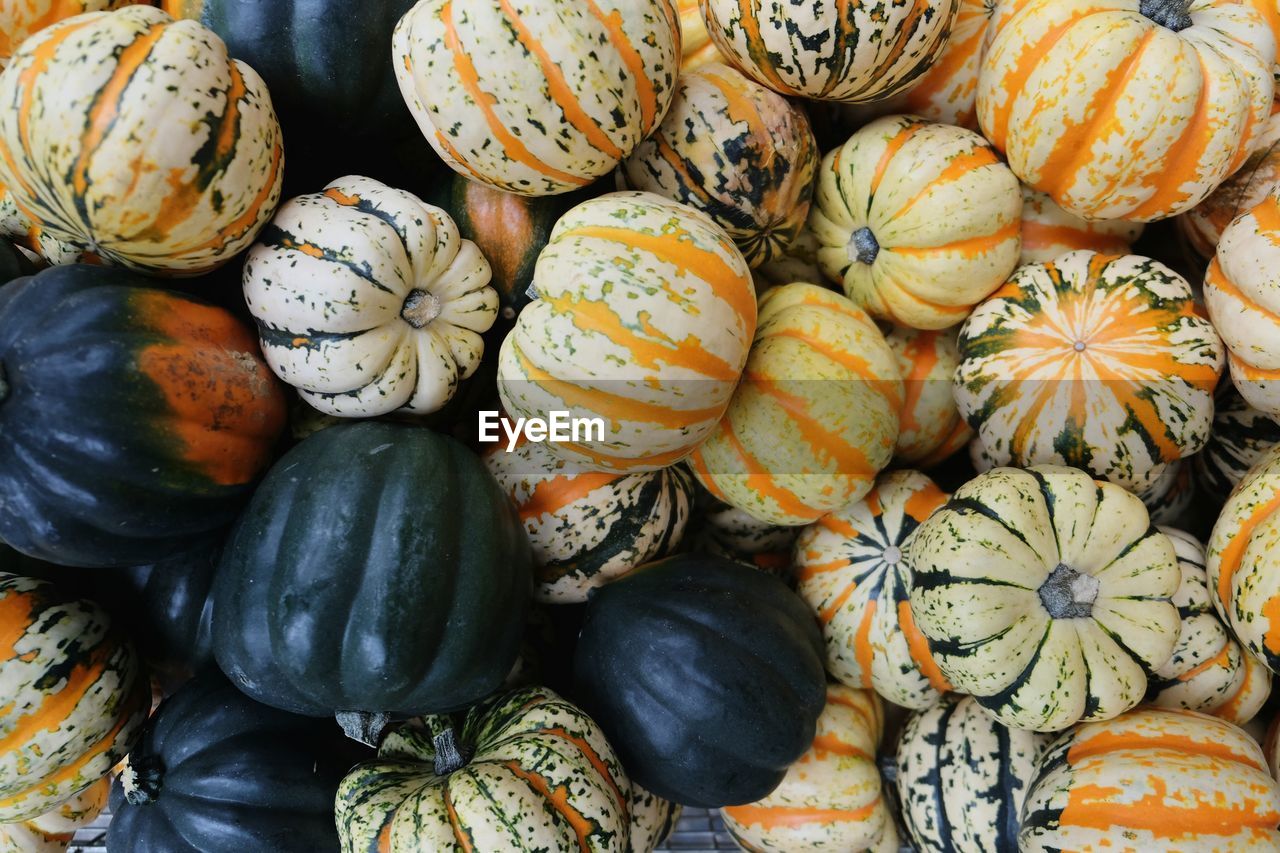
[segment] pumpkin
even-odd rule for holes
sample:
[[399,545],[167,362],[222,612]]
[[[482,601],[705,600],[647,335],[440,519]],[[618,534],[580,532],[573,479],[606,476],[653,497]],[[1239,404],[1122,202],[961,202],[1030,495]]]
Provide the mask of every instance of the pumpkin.
[[758,295],[772,286],[801,282],[823,285],[827,285],[828,281],[818,261],[818,252],[821,246],[813,232],[804,224],[795,238],[778,258],[762,263],[753,270]]
[[846,6],[821,3],[798,4],[784,0],[755,0],[746,4],[735,0],[701,0],[701,9],[709,35],[722,54],[756,80],[784,95],[858,104],[883,99],[905,90],[923,75],[943,51],[960,0],[905,0],[891,4]]
[[195,538],[230,522],[268,461],[285,422],[285,397],[260,359],[253,336],[233,315],[186,296],[142,286],[147,281],[125,271],[83,266],[54,267],[0,288],[0,459],[0,538],[29,555],[63,564],[93,566],[132,565],[168,557]]
[[1252,153],[1272,103],[1276,40],[1262,15],[1250,5],[1232,0],[1095,0],[1067,3],[1054,0],[1030,0],[1002,24],[982,63],[977,94],[978,119],[983,131],[1022,181],[1045,193],[1068,212],[1087,219],[1122,219],[1147,222],[1188,211],[1204,199]]
[[711,63],[726,61],[710,38],[699,7],[699,0],[676,0],[681,34],[681,73],[688,73]]
[[53,238],[114,263],[157,274],[196,275],[217,268],[247,247],[270,217],[280,196],[283,156],[280,128],[264,83],[251,67],[229,57],[220,38],[195,21],[173,21],[165,12],[145,6],[131,6],[115,12],[92,13],[44,30],[23,44],[0,79],[0,177],[20,211]]
[[752,267],[779,258],[797,236],[808,215],[819,154],[809,121],[801,108],[730,67],[717,63],[680,74],[672,104],[660,125],[623,163],[622,170],[629,187],[656,193],[705,212],[728,233]]
[[691,457],[690,464],[699,481],[714,496],[769,524],[802,525],[865,495],[893,455],[903,395],[895,358],[871,319],[847,299],[815,285],[798,283],[770,289],[760,301],[759,325],[742,379],[720,424]]
[[1021,264],[1049,262],[1070,251],[1089,250],[1106,254],[1131,254],[1130,245],[1142,235],[1144,224],[1122,220],[1108,221],[1088,221],[1067,212],[1060,207],[1047,195],[1024,185],[1023,190]]
[[26,39],[35,33],[64,19],[89,12],[95,12],[119,8],[137,3],[147,3],[149,0],[24,0],[24,2],[9,2],[0,7],[0,66],[4,65]]
[[1227,722],[1192,712],[1143,707],[1113,720],[1080,725],[1055,740],[1045,752],[1023,807],[1018,849],[1030,853],[1070,850],[1086,853],[1120,849],[1155,853],[1191,850],[1268,850],[1280,847],[1280,786],[1268,775],[1266,763],[1258,744],[1243,731]]
[[[367,715],[436,713],[464,707],[496,689],[517,658],[530,579],[530,548],[507,496],[477,458],[455,440],[406,423],[362,422],[323,429],[296,445],[267,474],[229,536],[214,584],[213,638],[216,661],[240,689],[264,704],[312,717],[340,714],[350,730],[373,720]],[[335,516],[334,507],[351,508]]]
[[110,780],[104,777],[78,794],[47,813],[20,823],[0,823],[0,851],[7,853],[59,853],[67,849],[77,831],[96,819],[106,804],[110,787]]
[[473,242],[461,238],[457,226],[444,210],[426,204],[411,194],[370,179],[349,176],[330,183],[322,193],[301,196],[284,204],[248,255],[243,274],[245,301],[257,321],[263,353],[272,370],[321,412],[346,417],[371,417],[398,410],[424,415],[439,410],[480,364],[484,348],[481,336],[497,318],[498,295],[489,285],[490,267]]
[[951,382],[959,360],[955,330],[924,332],[897,325],[885,338],[895,355],[904,387],[904,400],[900,415],[900,429],[896,443],[895,460],[908,465],[934,457],[949,444],[957,448],[967,442],[967,438],[954,439],[955,433],[972,434],[955,405]]
[[1047,263],[1022,266],[1003,287],[976,309],[959,331],[961,361],[955,376],[956,404],[996,464],[1027,465],[1052,462],[1074,466],[1137,491],[1157,480],[1167,464],[1199,451],[1206,441],[1213,415],[1212,395],[1223,366],[1223,347],[1213,326],[1199,314],[1188,282],[1159,262],[1133,255],[1115,256],[1079,250]]
[[825,698],[821,637],[804,603],[774,577],[727,560],[687,554],[649,564],[597,590],[589,600],[574,658],[575,694],[604,731],[633,780],[656,795],[689,806],[709,808],[754,802],[776,788],[793,762],[811,745]]
[[314,853],[338,850],[333,815],[334,794],[345,767],[325,724],[259,705],[240,693],[214,670],[195,678],[159,705],[111,792],[112,818],[105,843],[112,850],[162,850],[168,853],[225,853],[263,849],[287,853]]
[[571,418],[603,418],[605,440],[558,442],[551,445],[559,456],[601,470],[656,470],[683,459],[716,427],[741,374],[756,326],[756,301],[747,263],[727,235],[704,214],[650,193],[612,193],[576,206],[560,219],[538,259],[533,284],[538,297],[522,311],[499,353],[498,386],[505,412],[514,417],[547,417],[550,411],[566,411]]
[[660,798],[633,783],[629,803],[631,822],[629,836],[631,853],[650,853],[671,835],[682,812],[682,806]]
[[678,466],[650,472],[618,473],[593,472],[556,457],[544,442],[524,442],[511,451],[497,447],[485,455],[485,462],[500,487],[513,499],[533,551],[536,600],[558,604],[584,602],[591,590],[643,563],[668,555],[679,545],[689,518],[693,496],[693,480],[686,470]]
[[703,489],[699,489],[702,505],[690,527],[693,534],[689,539],[689,551],[725,558],[777,575],[787,583],[790,579],[792,548],[801,528],[775,525],[760,521],[743,511],[716,499]]
[[1239,482],[1269,449],[1280,443],[1280,424],[1267,415],[1250,406],[1231,386],[1227,386],[1225,392],[1218,395],[1215,401],[1215,417],[1209,438],[1203,450],[1193,458],[1197,488],[1204,492],[1216,505],[1221,505]]
[[959,853],[998,853],[1017,849],[1020,809],[1034,775],[1038,759],[1049,741],[1045,735],[1005,727],[985,712],[973,697],[946,696],[938,705],[910,714],[903,728],[896,752],[897,788],[906,829],[917,850]]
[[769,795],[753,803],[720,809],[727,830],[744,850],[794,852],[809,850],[874,851],[878,853],[898,853],[898,836],[890,805],[882,795],[880,773],[875,758],[883,732],[883,709],[875,694],[838,685],[830,685],[812,744],[787,773],[780,785]]
[[61,265],[75,263],[101,263],[101,259],[91,252],[83,251],[51,236],[20,210],[6,187],[0,184],[0,235],[14,242],[33,264]]
[[1107,720],[1138,704],[1147,689],[1147,675],[1170,659],[1178,638],[1180,619],[1171,600],[1178,590],[1180,573],[1171,541],[1150,526],[1147,512],[1138,498],[1111,483],[1097,482],[1078,469],[1040,465],[1026,470],[995,468],[964,485],[917,529],[905,555],[914,572],[910,610],[943,676],[959,691],[970,694],[1005,726],[1055,732],[1082,720]]
[[1002,285],[1019,262],[1021,197],[1016,177],[977,133],[908,116],[888,116],[865,126],[825,157],[819,170],[809,225],[819,242],[818,260],[829,279],[841,283],[847,296],[875,317],[919,329],[943,329],[962,321],[976,304]]
[[1204,301],[1210,317],[1229,350],[1228,362],[1233,383],[1248,404],[1274,418],[1280,418],[1280,318],[1280,280],[1275,273],[1280,256],[1280,195],[1273,194],[1232,222],[1224,231],[1204,281]]
[[1174,524],[1180,521],[1192,504],[1195,496],[1195,486],[1192,474],[1191,460],[1178,459],[1164,467],[1159,476],[1146,488],[1134,493],[1141,499],[1148,510],[1152,524]]
[[0,683],[5,684],[5,705],[0,710],[0,823],[28,820],[43,815],[96,783],[135,745],[149,705],[147,677],[134,649],[98,604],[71,596],[46,581],[0,573],[0,627],[6,640],[0,665]]
[[680,61],[680,23],[673,0],[604,0],[585,3],[557,0],[517,9],[509,0],[473,0],[458,10],[452,0],[421,0],[401,19],[392,36],[394,67],[403,98],[428,141],[445,163],[461,174],[503,190],[524,195],[552,195],[581,187],[608,173],[654,130],[671,103]]
[[837,680],[852,687],[871,688],[891,702],[911,709],[933,706],[951,687],[930,654],[925,639],[916,626],[910,609],[911,569],[905,558],[906,543],[922,521],[947,500],[947,495],[926,475],[902,469],[885,474],[866,498],[829,514],[803,529],[793,551],[798,594],[805,600],[821,625],[826,645],[826,669]]

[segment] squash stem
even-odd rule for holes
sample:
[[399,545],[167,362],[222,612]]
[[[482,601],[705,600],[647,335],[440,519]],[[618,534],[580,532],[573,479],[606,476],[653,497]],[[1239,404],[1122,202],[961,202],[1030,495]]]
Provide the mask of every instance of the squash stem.
[[873,232],[867,227],[862,227],[854,231],[846,249],[851,259],[869,266],[874,263],[880,251],[880,246]]
[[416,329],[422,329],[439,316],[442,310],[442,305],[438,297],[426,290],[416,289],[410,292],[402,306],[401,317]]
[[1140,14],[1157,24],[1177,33],[1193,25],[1187,0],[1140,0],[1139,7]]
[[335,718],[347,737],[375,748],[378,746],[382,732],[390,723],[390,714],[382,712],[350,711],[340,711],[335,714]]
[[432,737],[435,750],[434,770],[437,776],[446,776],[462,768],[467,762],[467,758],[463,753],[457,742],[456,730],[452,725],[448,725]]

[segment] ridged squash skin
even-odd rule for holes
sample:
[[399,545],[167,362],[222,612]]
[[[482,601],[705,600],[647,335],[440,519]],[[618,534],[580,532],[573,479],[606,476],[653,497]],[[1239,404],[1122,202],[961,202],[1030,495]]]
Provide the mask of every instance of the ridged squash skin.
[[1131,245],[1143,234],[1144,224],[1139,222],[1097,220],[1089,221],[1067,212],[1057,205],[1048,195],[1023,185],[1022,238],[1020,265],[1049,262],[1070,251],[1089,250],[1106,254],[1131,254]]
[[0,67],[5,65],[25,39],[45,28],[67,18],[90,12],[104,11],[138,3],[149,4],[147,0],[20,0],[0,6]]
[[727,63],[727,59],[720,52],[711,40],[701,13],[699,0],[677,0],[681,35],[681,72],[686,73],[715,62]]
[[1214,422],[1209,439],[1202,451],[1193,458],[1196,487],[1217,505],[1224,503],[1233,489],[1257,462],[1273,447],[1280,443],[1280,424],[1265,413],[1251,406],[1228,384],[1216,397]]
[[952,392],[952,379],[959,361],[955,330],[921,331],[896,325],[885,337],[896,358],[903,383],[904,395],[894,459],[900,464],[912,465],[939,460],[967,443],[972,431],[961,417]]
[[76,833],[96,819],[106,805],[111,783],[109,778],[105,777],[47,813],[18,823],[0,823],[0,851],[7,853],[60,853],[68,848]]

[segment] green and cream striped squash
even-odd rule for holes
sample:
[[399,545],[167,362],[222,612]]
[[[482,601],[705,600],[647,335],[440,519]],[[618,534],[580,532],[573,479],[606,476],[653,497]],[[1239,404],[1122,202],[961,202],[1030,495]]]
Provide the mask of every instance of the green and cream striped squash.
[[808,215],[819,154],[809,120],[801,108],[730,67],[717,63],[680,75],[672,104],[661,124],[622,164],[628,186],[662,195],[705,212],[730,235],[752,268],[779,257],[797,236]]
[[1209,438],[1201,452],[1194,457],[1194,469],[1198,488],[1218,504],[1225,501],[1232,490],[1265,453],[1280,442],[1280,424],[1268,415],[1252,407],[1229,385],[1216,397],[1214,422]]
[[45,814],[17,823],[0,823],[0,853],[60,853],[68,848],[78,830],[85,827],[96,818],[107,804],[111,783],[110,778],[105,777]]
[[974,698],[950,695],[933,707],[910,714],[903,728],[896,751],[897,789],[907,832],[919,853],[1005,853],[1016,850],[1020,808],[1035,773],[1036,763],[1050,740],[1047,736],[1004,726],[984,711]]
[[444,210],[427,204],[411,194],[368,178],[349,176],[334,181],[320,193],[300,196],[284,204],[249,253],[243,272],[244,298],[257,323],[263,353],[272,370],[320,412],[343,417],[371,417],[399,410],[421,415],[437,411],[452,398],[459,384],[477,369],[485,349],[481,335],[497,320],[499,298],[489,285],[491,268],[474,243],[461,238],[456,224]]
[[502,0],[422,0],[402,18],[392,37],[393,62],[402,95],[425,137],[445,163],[459,173],[503,190],[524,195],[552,195],[585,186],[611,170],[659,125],[671,101],[680,64],[680,23],[674,0],[552,0],[523,5]]
[[1106,720],[1136,705],[1146,694],[1149,673],[1169,660],[1179,635],[1180,619],[1172,600],[1181,580],[1172,542],[1152,527],[1142,501],[1118,486],[1095,480],[1079,469],[1039,465],[1027,470],[996,468],[967,483],[917,529],[906,554],[914,573],[910,602],[914,619],[943,675],[959,692],[968,693],[1005,725],[1037,731],[1059,731],[1081,720]]
[[682,806],[657,796],[633,782],[629,801],[630,823],[630,844],[629,853],[650,853],[671,835],[682,812]]
[[932,706],[952,687],[941,673],[913,619],[910,606],[911,570],[905,555],[908,540],[920,524],[948,497],[930,478],[916,471],[901,470],[884,474],[866,498],[826,515],[803,529],[795,545],[793,562],[799,596],[809,605],[821,627],[826,645],[826,666],[830,675],[848,686],[874,689],[879,695],[898,705],[917,709]]
[[537,296],[520,314],[499,355],[498,386],[505,411],[513,417],[547,417],[550,411],[564,411],[574,418],[604,418],[604,441],[552,443],[556,454],[601,470],[656,470],[683,459],[716,427],[740,378],[756,328],[757,308],[749,267],[729,237],[704,214],[652,193],[618,192],[576,205],[559,220],[537,262],[533,283]]
[[43,30],[24,43],[0,78],[0,177],[22,214],[54,239],[113,263],[156,274],[197,275],[223,264],[249,246],[279,201],[283,169],[282,135],[267,89],[254,69],[228,56],[223,41],[197,21],[174,19],[150,6],[131,6],[118,11],[83,14]]
[[7,188],[0,184],[0,236],[12,240],[26,256],[35,263],[44,262],[54,266],[75,263],[101,263],[100,258],[54,238],[33,222],[19,208]]
[[490,472],[513,500],[534,552],[535,598],[548,603],[573,603],[585,601],[590,590],[637,566],[672,553],[679,545],[689,519],[694,493],[693,477],[680,465],[656,471],[625,473],[592,471],[556,456],[544,442],[525,442],[509,452],[503,447],[494,448],[484,458]]

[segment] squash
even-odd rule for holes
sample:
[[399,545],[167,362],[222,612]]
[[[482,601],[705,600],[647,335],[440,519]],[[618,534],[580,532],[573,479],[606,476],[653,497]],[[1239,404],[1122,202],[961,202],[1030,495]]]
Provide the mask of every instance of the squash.
[[106,776],[47,813],[19,823],[0,823],[0,851],[7,853],[60,853],[68,848],[77,830],[83,828],[96,819],[106,805],[111,781]]
[[821,246],[816,237],[806,224],[801,227],[796,237],[786,248],[781,256],[773,260],[765,261],[753,270],[758,296],[772,286],[801,282],[824,285],[829,283],[818,261],[818,252]]
[[952,689],[930,654],[925,639],[916,626],[910,609],[911,569],[905,558],[907,542],[920,523],[947,500],[947,496],[929,477],[909,469],[886,473],[864,499],[831,513],[803,529],[793,552],[798,591],[821,625],[826,645],[826,668],[833,677],[851,687],[872,688],[885,699],[908,708],[925,708],[937,703],[943,694]]
[[5,702],[0,715],[0,823],[23,821],[41,816],[85,790],[102,778],[136,743],[150,704],[147,678],[133,646],[98,604],[73,597],[46,581],[0,573],[0,629],[6,639],[0,666],[0,683],[5,684]]
[[1131,254],[1131,246],[1143,233],[1144,223],[1120,220],[1110,221],[1088,221],[1067,212],[1060,207],[1047,195],[1024,185],[1023,191],[1021,264],[1049,262],[1070,251],[1089,250],[1105,254]]
[[1187,281],[1159,262],[1137,256],[1114,256],[1079,250],[1047,263],[1022,266],[1004,287],[976,309],[959,331],[961,361],[955,376],[956,403],[996,464],[1022,466],[1049,462],[1076,466],[1138,492],[1152,485],[1167,464],[1197,452],[1206,442],[1213,415],[1213,392],[1223,368],[1223,346],[1213,326],[1200,314]]
[[716,499],[703,489],[699,488],[700,507],[690,525],[689,552],[725,558],[774,574],[790,585],[791,577],[792,549],[801,528],[775,525],[760,521],[743,511]]
[[0,7],[0,67],[4,66],[23,42],[32,35],[64,19],[89,12],[105,11],[139,3],[149,4],[149,0],[24,0],[24,2],[9,2]]
[[67,565],[126,566],[166,558],[203,534],[229,523],[269,461],[285,422],[286,399],[259,356],[253,335],[231,314],[187,296],[145,287],[146,280],[125,271],[85,266],[54,267],[0,288],[0,433],[0,538],[31,556]]
[[485,349],[481,335],[493,325],[498,311],[498,294],[489,286],[490,266],[473,242],[461,238],[457,226],[444,210],[427,204],[411,194],[370,179],[348,176],[331,182],[322,193],[300,196],[284,204],[248,255],[243,274],[245,300],[258,325],[263,353],[272,370],[320,412],[346,417],[371,417],[399,410],[422,415],[440,410],[453,396],[460,382],[475,373]]
[[1180,522],[1192,505],[1195,495],[1195,486],[1192,474],[1191,459],[1179,459],[1163,467],[1159,476],[1146,488],[1134,493],[1142,500],[1150,515],[1151,523],[1159,525],[1172,525]]
[[898,836],[891,807],[881,792],[882,782],[875,758],[883,732],[883,708],[874,693],[830,684],[812,745],[789,770],[780,785],[769,795],[753,803],[720,809],[726,828],[743,850],[795,853],[808,850],[874,851],[878,853],[898,853]]
[[699,481],[714,496],[764,522],[781,525],[803,525],[866,494],[893,455],[904,393],[894,357],[872,320],[846,298],[814,285],[798,283],[770,289],[760,301],[759,325],[742,379],[719,426],[691,456],[690,464]]
[[971,431],[956,407],[951,382],[959,361],[955,330],[935,331],[920,331],[896,325],[885,337],[895,355],[904,387],[904,400],[900,415],[900,425],[894,457],[898,463],[908,465],[935,458],[948,446],[957,449],[967,443]]
[[962,853],[995,853],[1016,850],[1020,809],[1034,775],[1038,759],[1050,740],[1044,735],[1005,727],[985,712],[973,697],[948,696],[931,708],[911,713],[903,727],[896,754],[897,786],[905,827],[917,850]]
[[701,9],[709,35],[722,54],[752,78],[782,94],[849,103],[862,103],[883,99],[903,91],[919,79],[943,51],[960,0],[904,0],[890,4],[844,6],[824,3],[797,3],[784,0],[759,0],[747,4],[732,0],[701,0]]
[[825,698],[821,637],[805,605],[776,578],[727,560],[688,554],[651,563],[597,590],[589,600],[574,658],[575,696],[602,728],[633,780],[663,799],[708,809],[756,801],[777,787],[794,761],[811,745]]
[[818,175],[809,225],[821,244],[817,257],[828,278],[842,285],[847,296],[875,317],[919,329],[943,329],[964,320],[974,305],[998,289],[1019,262],[1021,195],[1016,177],[977,133],[908,116],[888,116],[865,126],[824,158]]
[[484,456],[485,463],[501,488],[512,498],[533,550],[535,600],[557,604],[584,602],[591,590],[642,564],[670,554],[680,545],[690,514],[694,493],[693,478],[680,465],[652,472],[616,473],[591,472],[555,456],[545,443],[524,441],[512,451],[496,446]]
[[1180,214],[1198,205],[1253,152],[1272,103],[1276,38],[1257,9],[1237,0],[1032,0],[1015,11],[1000,28],[982,63],[977,94],[978,118],[985,135],[1006,156],[1013,171],[1025,183],[1045,193],[1068,212],[1087,219],[1120,219],[1147,222]]
[[44,30],[23,44],[0,79],[0,175],[20,211],[53,238],[112,263],[162,275],[198,275],[218,267],[249,246],[279,201],[283,171],[282,134],[265,85],[253,68],[229,57],[220,38],[195,21],[174,21],[162,11],[145,6],[131,6],[115,12],[92,13]]
[[[0,235],[14,242],[33,265],[62,265],[74,263],[102,263],[101,258],[89,251],[82,251],[76,247],[52,237],[20,210],[7,188],[0,184]],[[35,273],[34,267],[30,272]]]
[[683,806],[660,798],[645,790],[639,785],[632,783],[629,801],[629,810],[631,819],[629,835],[630,853],[651,853],[671,835],[682,813]]
[[1020,852],[1039,853],[1067,850],[1089,853],[1120,849],[1157,853],[1192,850],[1270,850],[1280,847],[1280,786],[1269,776],[1262,750],[1245,732],[1227,722],[1188,711],[1141,708],[1113,720],[1083,724],[1062,735],[1048,747],[1024,803],[1018,840]]
[[910,609],[942,674],[959,692],[968,693],[1006,726],[1046,732],[1060,730],[1081,720],[1107,720],[1135,706],[1145,695],[1148,674],[1169,660],[1178,638],[1180,618],[1172,601],[1181,577],[1171,540],[1151,527],[1141,500],[1111,483],[1097,482],[1078,469],[1038,465],[1027,470],[996,468],[965,484],[918,528],[905,554],[914,572]]
[[756,326],[756,302],[748,266],[728,236],[704,214],[649,192],[609,194],[576,206],[561,218],[538,259],[533,284],[538,297],[522,311],[499,353],[498,386],[504,410],[513,417],[547,417],[550,411],[565,411],[572,418],[603,418],[604,440],[551,443],[557,455],[598,470],[657,470],[684,458],[716,428],[742,372]]
[[111,792],[112,819],[107,832],[106,845],[113,850],[162,850],[166,853],[229,853],[250,850],[270,850],[276,853],[315,853],[338,850],[333,815],[334,795],[345,765],[326,724],[259,705],[237,691],[215,670],[195,678],[160,704]]
[[681,64],[680,69],[682,73],[691,72],[711,63],[727,61],[712,42],[706,28],[699,5],[699,0],[676,0],[681,34]]
[[780,258],[789,244],[795,240],[808,215],[820,153],[804,110],[730,67],[717,63],[681,73],[671,105],[661,124],[622,164],[622,173],[629,187],[662,195],[706,213],[730,235],[751,267]]
[[1235,220],[1224,230],[1204,281],[1204,300],[1209,316],[1229,350],[1228,362],[1233,383],[1248,405],[1280,420],[1280,326],[1280,277],[1276,272],[1280,254],[1280,195],[1273,194]]
[[423,134],[444,162],[461,174],[506,191],[526,195],[552,195],[583,187],[609,172],[655,129],[672,101],[680,60],[680,24],[674,0],[639,0],[580,3],[569,0],[554,0],[518,9],[507,0],[471,0],[458,9],[453,0],[421,0],[401,19],[392,36],[392,55],[401,93]]
[[1193,458],[1196,486],[1217,506],[1221,505],[1239,482],[1269,449],[1280,443],[1280,424],[1267,415],[1250,406],[1229,384],[1216,398],[1214,422],[1209,438],[1203,450]]

